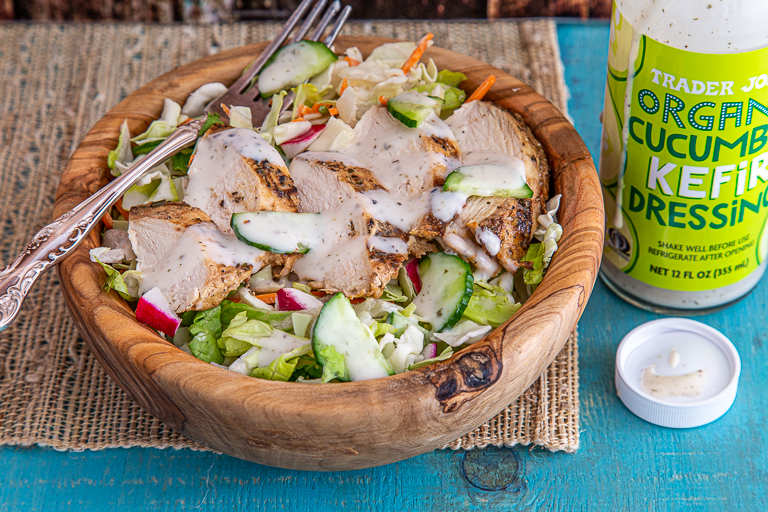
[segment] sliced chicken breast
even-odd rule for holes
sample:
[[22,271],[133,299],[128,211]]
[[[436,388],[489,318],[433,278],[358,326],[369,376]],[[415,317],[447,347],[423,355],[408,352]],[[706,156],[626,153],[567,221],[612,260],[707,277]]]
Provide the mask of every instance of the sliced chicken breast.
[[535,219],[542,212],[549,197],[549,165],[543,149],[525,123],[517,116],[489,102],[474,101],[465,104],[454,112],[446,122],[456,136],[465,164],[473,164],[475,157],[485,158],[488,153],[499,153],[522,159],[525,165],[526,173],[526,182],[533,192]]
[[343,292],[348,298],[367,296],[380,297],[387,283],[398,275],[399,268],[408,257],[408,244],[399,238],[390,238],[371,236],[356,236],[344,242],[336,245],[329,250],[315,253],[310,252],[295,263],[293,270],[299,277],[309,280],[309,286],[329,293]]
[[375,106],[366,112],[355,127],[355,136],[351,143],[340,151],[360,162],[364,168],[368,169],[388,191],[408,197],[413,197],[443,183],[447,174],[461,164],[459,151],[455,137],[448,125],[433,113],[417,128],[408,128],[389,114],[385,106]]
[[206,212],[222,232],[231,234],[230,220],[233,213],[252,211],[297,211],[297,193],[290,175],[280,154],[253,130],[242,128],[230,128],[215,124],[199,141],[196,153],[188,171],[189,181],[183,201]]
[[[266,253],[239,241],[234,236],[222,234],[212,222],[202,222],[187,227],[162,259],[152,266],[143,270],[140,288],[141,294],[155,287],[159,288],[177,313],[193,310],[199,311],[215,307],[232,291],[249,278],[251,274],[262,266]],[[143,248],[139,245],[134,250]]]
[[137,260],[137,270],[141,272],[154,266],[162,260],[172,248],[188,227],[195,224],[211,221],[210,217],[203,211],[187,204],[178,202],[169,202],[135,206],[130,210],[128,236]]

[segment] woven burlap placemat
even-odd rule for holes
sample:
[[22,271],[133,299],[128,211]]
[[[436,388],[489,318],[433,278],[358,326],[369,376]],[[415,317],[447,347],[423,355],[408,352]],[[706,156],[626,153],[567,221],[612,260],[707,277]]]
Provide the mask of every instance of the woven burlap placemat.
[[[10,24],[0,26],[0,266],[9,263],[38,229],[50,221],[55,190],[67,159],[90,127],[112,106],[146,82],[171,69],[217,51],[270,38],[278,25],[253,23],[224,26],[169,26],[82,24],[66,25]],[[55,272],[45,274],[31,293],[17,322],[0,335],[0,445],[38,445],[74,450],[135,446],[205,449],[141,410],[103,371],[82,340],[66,310]],[[490,63],[526,81],[566,112],[566,94],[554,25],[550,20],[487,22],[350,22],[344,32],[415,40],[428,31],[434,32],[436,44]],[[447,446],[454,449],[523,444],[539,445],[552,450],[576,451],[579,441],[577,340],[575,333],[550,367],[530,389],[492,420]]]

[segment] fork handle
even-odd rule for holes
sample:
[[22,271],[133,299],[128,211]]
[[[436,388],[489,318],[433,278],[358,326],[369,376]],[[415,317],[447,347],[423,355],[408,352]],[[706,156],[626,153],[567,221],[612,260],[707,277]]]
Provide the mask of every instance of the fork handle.
[[13,262],[0,272],[0,331],[6,328],[16,317],[28,292],[40,276],[58,262],[68,256],[76,248],[119,198],[145,173],[196,141],[204,120],[194,120],[177,128],[169,137],[125,173],[72,209],[59,217],[39,231]]

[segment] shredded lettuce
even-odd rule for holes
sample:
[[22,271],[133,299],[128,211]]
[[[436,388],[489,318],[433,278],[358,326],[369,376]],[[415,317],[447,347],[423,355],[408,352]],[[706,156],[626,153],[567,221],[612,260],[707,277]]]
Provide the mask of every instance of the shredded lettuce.
[[286,91],[282,91],[272,96],[270,112],[265,118],[261,127],[259,133],[266,141],[273,145],[274,145],[274,138],[271,131],[278,125],[283,103],[283,99],[286,94]]
[[240,356],[249,350],[252,346],[257,344],[257,339],[272,335],[273,330],[269,325],[259,320],[249,320],[246,312],[244,311],[237,314],[222,333],[220,338],[217,343],[219,348],[223,349],[223,355],[227,357]]
[[231,106],[229,114],[230,126],[242,128],[253,129],[252,118],[252,113],[250,108],[242,106]]
[[488,325],[480,325],[468,319],[463,319],[457,323],[454,327],[447,331],[432,334],[432,338],[436,340],[442,341],[453,347],[457,347],[467,343],[473,343],[479,340],[488,332],[493,328]]
[[[104,291],[115,290],[123,299],[133,301],[138,300],[138,287],[129,287],[126,283],[122,274],[111,266],[101,262],[95,254],[91,254],[91,260],[100,264],[107,274],[107,278],[103,287]],[[127,274],[132,271],[128,271]],[[133,273],[138,274],[138,272]]]
[[449,344],[440,354],[433,358],[423,360],[410,365],[407,370],[414,370],[431,364],[437,362],[445,360],[449,358],[453,355],[453,348]]
[[334,379],[338,379],[342,381],[349,381],[350,377],[349,372],[346,366],[344,356],[336,351],[334,347],[330,345],[326,345],[319,351],[318,355],[322,357],[324,361],[322,373],[322,382],[326,383]]
[[160,118],[152,122],[146,131],[131,139],[132,142],[150,141],[167,138],[176,128],[182,120],[181,111],[181,107],[173,100],[166,98],[164,103],[164,107]]
[[424,348],[424,335],[419,329],[414,326],[408,326],[400,337],[395,342],[395,348],[388,360],[394,369],[396,373],[402,373],[411,365],[415,363],[416,358],[420,355]]
[[127,211],[134,206],[159,201],[179,201],[179,196],[170,171],[165,163],[155,167],[146,174],[133,186],[123,195],[123,206]]
[[389,313],[402,311],[402,307],[382,299],[368,298],[361,303],[353,306],[359,318],[362,312],[368,312],[374,320],[383,320]]
[[438,72],[436,81],[444,84],[451,87],[458,87],[461,83],[467,79],[467,76],[460,72],[455,72],[445,69]]
[[310,107],[319,102],[323,101],[323,95],[332,86],[328,85],[321,90],[315,85],[311,83],[304,83],[293,89],[295,95],[292,114],[292,119],[298,118],[298,109],[300,105]]
[[290,352],[281,356],[276,359],[266,367],[254,369],[251,374],[253,377],[270,380],[282,381],[287,382],[292,376],[303,356],[312,355],[312,350],[311,345],[307,344]]
[[257,308],[245,303],[236,303],[225,299],[219,306],[221,309],[221,322],[225,329],[229,326],[233,319],[239,314],[244,312],[249,320],[258,320],[267,324],[273,329],[286,330],[292,328],[292,322],[291,318],[292,312],[288,311],[271,311]]
[[387,284],[381,297],[382,300],[394,302],[399,303],[404,303],[410,301],[409,297],[404,294],[402,289],[400,286],[392,284]]
[[516,312],[520,309],[521,304],[515,302],[512,296],[499,286],[493,286],[487,283],[480,281],[475,281],[473,293],[463,316],[481,325],[489,325],[495,328],[508,320]]
[[416,87],[413,90],[417,92],[423,92],[431,96],[439,98],[443,100],[440,113],[440,117],[444,119],[451,115],[455,109],[459,108],[463,104],[466,99],[466,93],[460,89],[438,81],[436,82]]
[[221,123],[220,115],[213,113],[208,113],[206,119],[201,128],[199,132],[199,136],[201,137],[215,124]]
[[208,363],[213,362],[219,364],[224,363],[224,357],[217,343],[222,334],[221,311],[221,307],[219,306],[208,310],[197,312],[192,323],[189,328],[192,338],[189,344],[189,348],[191,352],[195,357]]
[[542,243],[531,244],[523,261],[533,262],[533,269],[524,268],[523,273],[525,284],[534,286],[539,284],[542,281],[544,273],[549,264],[554,253],[557,249],[557,243],[562,235],[562,227],[556,223],[552,223],[547,228]]
[[134,156],[131,148],[130,135],[130,131],[126,120],[125,119],[120,128],[120,132],[118,142],[116,149],[109,152],[107,162],[113,176],[120,176],[120,171],[116,169],[116,161],[126,165],[133,160]]

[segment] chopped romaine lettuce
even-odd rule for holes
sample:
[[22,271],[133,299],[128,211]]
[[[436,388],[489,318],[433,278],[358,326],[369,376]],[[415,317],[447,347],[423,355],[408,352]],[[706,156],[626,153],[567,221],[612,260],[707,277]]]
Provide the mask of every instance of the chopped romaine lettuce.
[[120,128],[118,143],[116,149],[109,152],[107,162],[113,176],[120,176],[120,171],[116,169],[116,161],[126,165],[133,160],[134,156],[131,148],[130,131],[126,120],[125,119]]
[[542,281],[544,272],[548,266],[554,253],[557,249],[557,243],[562,235],[562,227],[556,223],[552,223],[546,230],[542,243],[531,244],[523,260],[533,263],[533,269],[524,268],[523,274],[526,285],[537,285]]
[[[103,287],[104,291],[114,290],[124,299],[133,301],[138,300],[138,285],[135,287],[129,287],[126,282],[122,274],[111,266],[101,262],[95,255],[91,254],[91,260],[100,264],[107,274],[107,278]],[[141,275],[137,272],[133,271],[127,271],[125,274],[132,272],[137,275]]]
[[273,330],[269,325],[259,320],[249,320],[246,312],[244,311],[237,314],[222,333],[218,343],[219,348],[223,349],[223,355],[228,357],[241,355],[248,351],[252,346],[257,344],[257,339],[272,335]]
[[288,311],[271,311],[257,308],[245,303],[236,303],[225,299],[220,305],[221,311],[221,322],[225,329],[229,326],[232,320],[240,313],[245,312],[249,320],[258,320],[267,324],[273,329],[286,330],[292,328],[292,322],[291,318],[292,312]]
[[181,111],[181,107],[173,100],[166,98],[164,103],[164,107],[160,119],[153,121],[145,132],[131,139],[132,142],[149,141],[167,138],[176,128],[182,120]]
[[488,332],[493,328],[488,325],[480,325],[468,319],[463,319],[448,331],[441,332],[432,334],[432,338],[436,340],[442,341],[453,347],[457,347],[467,343],[473,343],[479,340]]
[[209,363],[213,362],[221,365],[224,361],[224,357],[216,341],[221,337],[222,330],[221,317],[221,306],[217,307],[197,313],[192,324],[189,328],[192,339],[189,344],[189,348],[192,354],[199,359]]
[[257,378],[287,382],[291,378],[299,363],[302,357],[312,354],[311,344],[307,344],[279,357],[270,363],[268,367],[256,368],[252,371],[251,375]]
[[458,87],[461,83],[467,79],[467,76],[460,72],[454,72],[446,69],[442,69],[438,74],[436,80],[438,82],[440,82],[451,87]]
[[198,133],[201,137],[215,124],[221,123],[220,115],[213,113],[208,113],[206,119]]
[[515,302],[512,296],[499,286],[493,286],[487,283],[480,281],[475,281],[473,294],[465,311],[463,316],[477,323],[483,325],[489,325],[495,328],[508,320],[516,312],[520,309],[521,304]]
[[383,293],[381,297],[382,300],[400,303],[408,302],[410,300],[408,296],[404,295],[402,289],[399,285],[391,284],[387,284]]
[[425,359],[410,365],[408,368],[410,370],[414,370],[431,364],[437,362],[445,360],[449,358],[453,355],[453,348],[449,344],[440,354],[433,358]]
[[349,381],[350,377],[349,372],[346,366],[345,360],[343,355],[336,351],[334,347],[330,345],[325,345],[322,349],[319,354],[324,362],[321,379],[323,383],[326,383],[333,379],[338,379],[342,381]]

